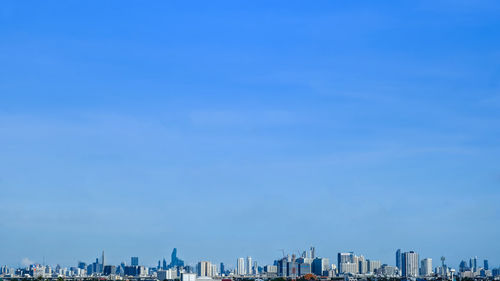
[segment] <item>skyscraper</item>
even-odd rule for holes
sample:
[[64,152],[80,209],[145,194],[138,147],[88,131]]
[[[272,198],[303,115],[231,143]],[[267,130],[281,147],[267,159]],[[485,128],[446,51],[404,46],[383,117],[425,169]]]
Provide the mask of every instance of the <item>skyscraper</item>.
[[252,266],[253,268],[252,258],[249,256],[248,255],[246,262],[246,274],[249,275],[253,275],[253,273]]
[[139,258],[137,257],[131,257],[131,266],[138,266],[139,264]]
[[425,277],[426,276],[430,276],[432,273],[432,259],[430,258],[426,258],[421,261],[420,275]]
[[409,251],[411,252],[406,252],[402,254],[402,275],[405,277],[418,277],[419,271],[419,258],[418,254],[413,251]]
[[221,262],[220,265],[220,274],[222,277],[225,273],[225,268],[224,263]]
[[237,263],[237,274],[241,276],[246,274],[245,271],[245,262],[244,258],[238,258]]
[[168,266],[169,268],[176,267],[183,267],[184,265],[184,261],[178,258],[177,255],[177,250],[178,249],[174,248],[171,255],[171,262],[169,266]]
[[105,264],[105,260],[104,249],[102,252],[102,261],[101,259],[102,264],[101,268],[101,272],[103,272]]
[[340,270],[342,262],[343,263],[354,263],[354,253],[352,252],[348,252],[350,253],[338,253],[338,267]]
[[198,263],[197,270],[198,276],[205,277],[209,277],[213,276],[212,271],[213,273],[213,268],[211,263],[207,261],[201,261]]
[[397,249],[396,254],[396,266],[401,272],[402,270],[402,260],[401,249]]
[[487,259],[485,259],[484,262],[484,266],[483,266],[485,270],[489,270],[489,263]]

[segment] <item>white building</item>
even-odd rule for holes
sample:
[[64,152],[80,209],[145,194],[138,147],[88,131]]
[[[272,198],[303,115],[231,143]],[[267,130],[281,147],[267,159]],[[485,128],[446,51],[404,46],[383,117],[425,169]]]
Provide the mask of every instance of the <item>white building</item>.
[[196,274],[192,273],[181,273],[181,281],[196,281]]
[[368,266],[367,271],[373,273],[377,272],[375,271],[381,268],[381,261],[379,260],[368,260],[367,262]]
[[197,270],[198,276],[203,277],[209,277],[213,276],[213,271],[212,273],[213,268],[211,263],[208,261],[200,261],[197,266]]
[[248,275],[252,275],[254,274],[253,271],[253,266],[252,259],[249,255],[246,260],[246,267],[245,265],[246,270],[246,274]]
[[237,265],[237,269],[236,271],[237,275],[242,276],[246,274],[245,267],[245,262],[244,258],[238,258]]
[[432,259],[430,258],[426,258],[421,261],[420,275],[423,276],[430,276],[432,273]]
[[402,254],[402,275],[405,277],[418,277],[419,271],[419,256],[416,252],[412,251],[408,252],[406,252]]

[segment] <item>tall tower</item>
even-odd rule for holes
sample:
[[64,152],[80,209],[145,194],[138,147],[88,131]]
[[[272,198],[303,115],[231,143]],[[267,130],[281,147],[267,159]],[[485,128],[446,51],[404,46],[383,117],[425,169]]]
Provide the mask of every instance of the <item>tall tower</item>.
[[400,270],[398,271],[402,272],[402,260],[401,249],[398,249],[396,252],[396,267]]
[[237,274],[240,276],[247,274],[245,272],[245,263],[244,258],[238,258],[237,263]]
[[102,271],[104,271],[105,262],[105,258],[104,249],[102,252]]
[[249,255],[247,258],[246,268],[245,266],[246,270],[246,274],[249,275],[253,275],[253,271],[252,267],[253,267],[252,259]]

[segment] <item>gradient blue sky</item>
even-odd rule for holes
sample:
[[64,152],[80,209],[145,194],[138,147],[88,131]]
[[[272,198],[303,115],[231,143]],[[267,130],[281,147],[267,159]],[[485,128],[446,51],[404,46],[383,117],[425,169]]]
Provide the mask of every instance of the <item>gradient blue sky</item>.
[[192,264],[201,259],[234,264],[237,257],[250,255],[264,265],[281,255],[280,248],[293,253],[315,244],[318,254],[334,261],[337,251],[352,251],[393,265],[395,249],[416,250],[422,256],[437,259],[444,254],[453,266],[473,255],[490,259],[490,266],[500,265],[500,7],[498,1],[431,1],[74,1],[2,1],[0,13],[0,264],[18,265],[24,257],[33,261],[74,265],[78,260],[91,261],[104,249],[111,264],[136,256],[151,266],[177,246],[180,257]]

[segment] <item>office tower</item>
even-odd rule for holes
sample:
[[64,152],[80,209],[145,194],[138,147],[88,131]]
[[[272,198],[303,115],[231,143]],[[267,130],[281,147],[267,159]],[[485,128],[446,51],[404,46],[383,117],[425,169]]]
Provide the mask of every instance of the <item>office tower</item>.
[[252,266],[253,265],[252,262],[252,258],[249,256],[248,255],[246,262],[246,267],[245,265],[246,270],[246,274],[249,275],[253,275]]
[[304,275],[312,273],[312,267],[311,263],[305,262],[301,263],[299,263],[298,266],[299,272],[299,276],[304,276]]
[[464,260],[463,259],[460,263],[459,267],[459,271],[462,272],[468,271],[469,269],[469,268],[466,261]]
[[285,277],[287,277],[288,271],[288,259],[285,257],[283,257],[283,258],[277,261],[276,262],[278,276]]
[[329,268],[329,259],[327,258],[322,258],[316,257],[312,262],[311,269],[312,273],[313,273],[318,276],[324,276],[326,275]]
[[168,268],[177,267],[183,267],[184,265],[184,261],[178,258],[177,255],[177,250],[178,249],[174,248],[171,255],[171,262]]
[[315,259],[316,258],[315,253],[315,247],[311,246],[310,248],[311,254],[311,259]]
[[238,258],[237,263],[237,275],[242,276],[246,274],[245,269],[245,262],[244,258]]
[[253,264],[253,274],[256,275],[259,273],[258,270],[258,266],[257,261],[254,261]]
[[484,262],[484,266],[483,266],[485,270],[489,270],[489,263],[487,259],[485,259]]
[[476,257],[470,258],[469,263],[469,267],[472,272],[476,272],[478,268],[477,267],[477,258],[478,260],[477,255]]
[[409,251],[411,252],[406,252],[402,254],[402,275],[405,277],[418,277],[419,269],[419,258],[418,254],[413,251]]
[[402,260],[401,249],[398,249],[396,252],[396,266],[401,272],[402,268]]
[[107,276],[116,274],[116,267],[112,265],[105,265],[103,269],[103,275],[106,275]]
[[225,273],[225,268],[224,263],[221,262],[220,265],[220,274],[222,277]]
[[131,257],[131,266],[138,266],[139,264],[139,258],[137,257]]
[[165,270],[167,269],[167,263],[165,259],[166,258],[163,258],[162,265],[162,269]]
[[342,262],[343,263],[354,263],[354,256],[353,252],[348,252],[350,253],[338,253],[338,267],[340,270]]
[[84,262],[78,262],[78,268],[81,269],[85,269],[86,267],[86,263]]
[[430,276],[432,273],[432,259],[430,258],[426,258],[422,260],[421,261],[420,275],[425,277],[426,276]]
[[197,270],[198,276],[203,277],[211,277],[212,275],[212,271],[213,269],[211,263],[207,261],[201,261],[198,263]]

